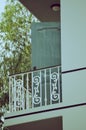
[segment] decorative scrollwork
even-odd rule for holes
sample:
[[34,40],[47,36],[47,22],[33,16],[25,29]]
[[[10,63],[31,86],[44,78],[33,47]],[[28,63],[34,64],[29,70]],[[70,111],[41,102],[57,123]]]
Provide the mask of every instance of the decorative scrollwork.
[[33,82],[36,86],[37,85],[40,83],[40,77],[39,76],[35,76],[34,78],[33,76]]
[[34,105],[35,104],[39,104],[41,102],[41,98],[39,97],[35,97],[34,95],[33,100]]
[[53,93],[52,91],[51,97],[52,101],[58,101],[59,99],[59,94],[57,93]]
[[52,78],[55,83],[58,79],[58,73],[54,72],[51,74],[51,80]]
[[41,97],[39,96],[40,94],[40,87],[39,89],[40,83],[40,77],[38,76],[34,76],[36,77],[33,77],[34,88],[32,89],[34,89],[33,102],[35,104],[39,104],[41,101]]
[[59,99],[59,95],[57,91],[58,89],[57,83],[58,79],[58,73],[57,72],[53,72],[51,75],[51,82],[52,80],[51,85],[51,90],[52,88],[51,96],[51,100],[54,101],[58,101]]
[[22,81],[21,79],[17,79],[16,82],[16,86],[17,86],[21,87],[23,82]]
[[15,81],[16,93],[16,106],[17,106],[21,107],[19,106],[23,107],[23,102],[24,104],[23,100],[24,94],[23,87],[23,83],[22,79],[18,79]]

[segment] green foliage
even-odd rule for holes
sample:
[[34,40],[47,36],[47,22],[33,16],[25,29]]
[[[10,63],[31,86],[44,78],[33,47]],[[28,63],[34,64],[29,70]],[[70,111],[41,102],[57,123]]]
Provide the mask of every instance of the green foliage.
[[0,104],[1,102],[0,106],[5,105],[8,103],[8,98],[6,98],[8,94],[8,75],[10,74],[21,73],[19,72],[29,71],[31,67],[31,47],[30,38],[31,33],[30,29],[32,21],[34,21],[34,18],[32,14],[21,4],[16,0],[8,0],[6,7],[5,5],[5,10],[1,17],[0,26],[0,62]]

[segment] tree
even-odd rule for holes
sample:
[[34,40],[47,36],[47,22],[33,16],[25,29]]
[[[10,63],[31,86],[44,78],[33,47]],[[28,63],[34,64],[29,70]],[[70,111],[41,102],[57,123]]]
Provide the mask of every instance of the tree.
[[[5,5],[5,10],[3,14],[2,12],[2,15],[0,23],[0,49],[1,47],[0,54],[0,69],[1,67],[0,74],[0,98],[1,106],[6,104],[7,103],[8,103],[8,98],[5,97],[8,97],[8,75],[9,75],[26,71],[29,71],[31,68],[31,45],[30,41],[31,33],[31,24],[34,20],[34,16],[18,1],[12,0],[8,0],[6,7]],[[6,98],[7,100],[5,100]]]

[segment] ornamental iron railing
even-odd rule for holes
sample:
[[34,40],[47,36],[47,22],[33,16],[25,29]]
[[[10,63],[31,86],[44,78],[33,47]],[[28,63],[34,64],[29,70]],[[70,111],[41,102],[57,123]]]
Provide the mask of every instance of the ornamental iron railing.
[[9,110],[10,112],[23,110],[28,109],[34,108],[36,107],[40,107],[44,106],[58,103],[62,102],[62,97],[61,80],[61,66],[54,66],[56,67],[45,68],[37,70],[24,73],[17,74],[9,76]]

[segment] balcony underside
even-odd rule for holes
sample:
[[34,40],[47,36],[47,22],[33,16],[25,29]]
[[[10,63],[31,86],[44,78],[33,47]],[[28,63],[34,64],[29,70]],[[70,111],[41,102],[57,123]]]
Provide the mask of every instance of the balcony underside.
[[56,4],[60,4],[60,0],[34,0],[36,1],[32,0],[20,0],[21,3],[29,9],[27,10],[31,10],[29,11],[36,16],[40,21],[60,21],[60,10],[56,12],[52,11],[51,6],[56,3]]
[[8,129],[11,130],[29,130],[27,129],[32,130],[43,130],[41,129],[47,130],[45,129],[50,130],[57,130],[59,127],[59,130],[62,130],[62,117],[54,117],[56,118],[52,118],[40,120],[27,123],[20,124],[18,125],[9,126]]

